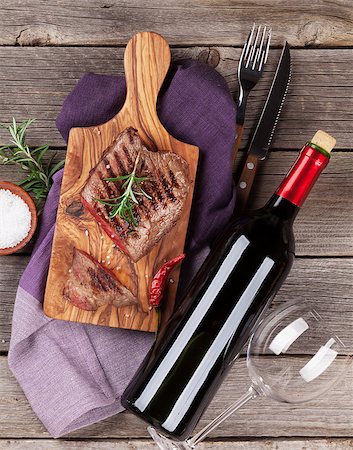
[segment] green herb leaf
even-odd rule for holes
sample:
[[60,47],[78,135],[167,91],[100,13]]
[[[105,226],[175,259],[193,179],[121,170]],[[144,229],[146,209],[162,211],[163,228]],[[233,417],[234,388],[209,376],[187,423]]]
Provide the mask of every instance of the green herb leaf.
[[54,163],[52,158],[46,158],[49,148],[48,144],[43,145],[31,150],[26,143],[26,132],[28,127],[33,123],[35,119],[28,119],[18,125],[14,117],[10,125],[0,123],[0,127],[6,129],[9,133],[11,137],[10,144],[0,147],[0,163],[5,164],[19,164],[24,171],[27,172],[27,177],[18,183],[25,189],[31,192],[37,200],[37,205],[40,209],[47,195],[52,184],[52,176],[63,167],[64,161]]
[[139,204],[138,196],[144,196],[150,200],[153,198],[144,191],[140,185],[143,182],[149,181],[149,177],[136,177],[136,170],[140,155],[140,152],[136,158],[133,170],[130,174],[109,178],[103,178],[107,182],[125,181],[124,182],[121,187],[124,192],[120,197],[104,199],[96,198],[94,200],[111,208],[109,215],[110,219],[116,217],[117,215],[127,221],[132,226],[136,227],[138,224],[133,210]]
[[64,167],[65,161],[63,160],[58,162],[52,166],[50,166],[50,170],[48,175],[50,179],[57,171],[58,171]]

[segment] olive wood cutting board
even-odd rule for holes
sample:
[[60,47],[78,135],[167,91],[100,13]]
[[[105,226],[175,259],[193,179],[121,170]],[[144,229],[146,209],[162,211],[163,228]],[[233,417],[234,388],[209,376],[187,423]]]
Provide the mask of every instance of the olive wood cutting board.
[[[170,47],[162,36],[151,32],[142,32],[133,36],[125,49],[124,64],[127,87],[127,95],[124,105],[118,114],[106,123],[97,126],[72,128],[70,132],[52,252],[44,300],[44,311],[47,316],[58,319],[116,327],[149,331],[156,331],[158,323],[157,312],[149,306],[149,292],[152,279],[157,270],[167,261],[183,253],[191,206],[198,161],[198,148],[180,141],[169,134],[160,122],[156,109],[157,97],[170,65]],[[190,188],[182,214],[177,223],[150,252],[136,263],[116,248],[112,246],[113,242],[89,213],[83,209],[80,199],[80,194],[89,176],[89,172],[99,161],[105,149],[113,142],[120,132],[130,126],[136,128],[145,146],[152,151],[165,150],[175,152],[186,160],[189,166]],[[72,262],[75,247],[88,253],[112,271],[120,282],[137,295],[140,304],[118,308],[110,304],[100,307],[95,311],[81,310],[63,298],[63,292]],[[174,269],[168,281],[163,301],[166,315],[173,309],[180,270],[180,267]]]

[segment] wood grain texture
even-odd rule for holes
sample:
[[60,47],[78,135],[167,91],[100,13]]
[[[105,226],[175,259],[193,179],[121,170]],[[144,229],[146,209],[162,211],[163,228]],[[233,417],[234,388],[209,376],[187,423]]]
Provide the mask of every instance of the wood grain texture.
[[[14,115],[19,121],[30,117],[39,119],[31,127],[28,134],[30,145],[48,143],[55,146],[65,146],[64,141],[55,127],[55,120],[66,96],[84,73],[92,71],[97,73],[117,75],[123,73],[123,48],[42,48],[0,47],[0,120],[4,122],[9,121]],[[351,63],[353,56],[353,49],[312,49],[308,50],[292,49],[292,77],[289,90],[272,145],[273,149],[299,149],[307,138],[312,136],[316,130],[321,128],[337,137],[337,149],[352,149],[353,135],[353,67]],[[232,93],[237,91],[237,66],[240,53],[240,49],[225,47],[214,47],[204,48],[172,48],[172,60],[190,57],[206,62],[217,69],[225,78]],[[245,148],[265,101],[281,50],[271,49],[263,77],[249,96],[244,133],[241,148]],[[0,130],[0,144],[6,142],[4,130]]]
[[[211,439],[230,436],[234,438],[259,437],[321,437],[351,437],[353,422],[353,397],[348,395],[353,383],[353,373],[351,369],[345,378],[333,390],[321,397],[306,404],[298,405],[287,405],[265,398],[256,399],[244,406],[239,412],[228,419],[210,435]],[[35,416],[20,388],[8,370],[5,357],[0,357],[0,416],[2,420],[0,431],[0,438],[16,438],[25,436],[29,438],[38,437],[44,438],[49,436],[43,426]],[[100,438],[139,438],[148,436],[145,424],[132,414],[124,412],[101,422],[69,434],[70,438],[83,438],[87,439]],[[199,429],[212,419],[223,409],[243,394],[249,386],[249,380],[244,357],[237,361],[206,412],[197,429]],[[271,357],[265,363],[271,365]]]
[[7,257],[1,257],[0,268],[0,306],[1,310],[0,319],[0,351],[7,351],[9,347],[13,308],[17,289],[20,277],[30,258],[22,256],[12,255]]
[[[346,341],[352,340],[353,314],[353,258],[336,259],[332,258],[327,259],[323,258],[310,258],[306,259],[296,258],[292,271],[273,302],[273,308],[287,301],[308,301],[324,313],[332,328],[339,330],[338,334]],[[7,351],[9,347],[13,306],[19,278],[28,261],[28,257],[11,255],[11,256],[1,258],[0,273],[0,299],[1,303],[0,326],[0,351]],[[337,315],[337,311],[344,311],[343,315]]]
[[299,0],[294,3],[290,0],[284,0],[274,3],[270,0],[254,1],[247,5],[236,0],[183,0],[176,2],[172,0],[156,0],[142,4],[139,0],[124,1],[118,0],[90,0],[77,4],[67,0],[51,0],[43,2],[39,0],[2,0],[0,11],[2,22],[0,37],[0,45],[124,45],[135,31],[145,30],[156,31],[162,34],[174,45],[195,45],[199,44],[242,45],[249,30],[254,22],[263,23],[275,29],[273,42],[278,45],[286,38],[292,46],[336,46],[353,45],[353,36],[349,27],[353,17],[351,5],[345,0],[314,0],[310,2]]
[[[253,21],[272,25],[275,31],[273,43],[280,46],[286,37],[292,45],[309,47],[305,49],[292,49],[293,77],[289,93],[273,144],[275,150],[299,149],[306,137],[322,127],[337,137],[339,150],[351,150],[353,139],[353,49],[312,49],[316,46],[351,46],[353,42],[351,4],[345,0],[283,1],[275,3],[269,0],[247,4],[234,0],[228,1],[196,0],[176,2],[172,0],[148,2],[111,0],[88,0],[83,2],[27,0],[3,0],[0,5],[2,24],[0,31],[0,121],[8,121],[13,115],[19,119],[34,117],[39,118],[28,136],[33,145],[46,142],[63,148],[65,144],[55,127],[55,119],[66,95],[86,71],[116,75],[123,72],[123,48],[92,48],[87,45],[124,46],[135,30],[148,29],[163,33],[171,43],[180,47],[171,49],[173,58],[193,57],[212,65],[225,77],[232,92],[236,91],[236,71],[240,50],[232,46],[241,46]],[[199,448],[297,450],[346,449],[353,447],[352,439],[333,438],[328,436],[352,436],[352,408],[348,406],[353,379],[349,378],[346,385],[338,387],[338,395],[307,406],[305,411],[264,403],[250,405],[229,421],[218,431],[225,441],[213,442]],[[146,436],[144,427],[130,415],[124,414],[77,432],[77,440],[51,440],[32,412],[19,388],[7,371],[5,357],[0,360],[0,424],[0,448],[20,449],[35,448],[93,448],[151,449],[156,448],[145,440],[129,440],[134,436]],[[353,212],[352,177],[352,152],[335,154],[296,221],[297,253],[301,255],[353,256],[352,216]],[[346,320],[344,332],[351,333],[352,313],[352,263],[350,259],[332,258],[319,260],[305,259],[296,261],[294,269],[276,300],[282,301],[299,296],[310,299],[329,311],[343,310],[342,318]],[[14,297],[19,277],[28,260],[26,256],[13,256],[0,261],[0,351],[7,351]],[[260,205],[272,192],[295,157],[295,153],[278,151],[271,154],[269,161],[259,167],[259,175],[255,186],[253,204]],[[250,98],[242,147],[245,147],[266,97],[279,52],[272,49],[263,79]],[[208,420],[245,389],[245,371],[227,381],[202,423]],[[18,174],[13,167],[0,167],[0,179],[18,180]],[[21,45],[79,45],[85,47],[21,47]],[[179,48],[199,44],[207,47]],[[4,135],[0,129],[0,143],[4,143]],[[312,439],[290,437],[310,435]],[[262,436],[284,435],[277,439]],[[325,223],[322,227],[314,226],[321,220]],[[122,437],[120,441],[114,441],[114,436]],[[324,232],[334,230],[331,236]]]
[[[228,440],[214,441],[208,441],[198,444],[198,450],[300,450],[307,449],[310,450],[321,450],[325,449],[334,450],[350,450],[353,446],[353,440],[341,438],[321,439],[255,439],[248,438],[247,441],[238,441],[232,442]],[[139,440],[135,439],[119,440],[86,440],[82,441],[69,439],[52,440],[46,439],[36,440],[32,439],[10,440],[0,440],[0,448],[4,450],[82,450],[152,450],[156,450],[156,444],[150,440]]]
[[[157,33],[138,33],[129,42],[125,50],[124,63],[127,86],[127,94],[125,102],[118,114],[106,123],[92,127],[72,128],[70,133],[49,270],[44,300],[44,310],[46,315],[57,319],[147,331],[156,331],[158,324],[158,317],[155,308],[150,308],[149,301],[150,286],[154,275],[163,264],[179,255],[183,252],[191,206],[198,159],[198,149],[194,146],[179,141],[169,134],[160,122],[156,109],[157,97],[170,65],[170,50],[167,42]],[[142,142],[152,151],[170,151],[177,154],[187,161],[189,173],[189,189],[181,215],[175,226],[151,250],[148,254],[135,263],[115,247],[113,249],[111,239],[91,215],[86,212],[78,218],[70,216],[67,211],[73,203],[81,204],[80,195],[92,169],[100,160],[104,151],[123,130],[131,126],[137,129]],[[85,311],[64,300],[63,295],[64,288],[72,262],[74,248],[85,251],[100,262],[109,259],[109,266],[119,281],[138,297],[139,304],[119,307],[109,304],[103,305],[95,311]],[[173,270],[172,278],[174,283],[167,283],[164,299],[163,318],[168,317],[173,310],[180,270],[180,266]]]

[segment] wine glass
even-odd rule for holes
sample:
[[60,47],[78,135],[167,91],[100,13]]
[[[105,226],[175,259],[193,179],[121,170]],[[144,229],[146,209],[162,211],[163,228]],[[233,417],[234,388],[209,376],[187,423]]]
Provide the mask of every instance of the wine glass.
[[[199,432],[186,441],[174,441],[166,437],[150,426],[148,431],[161,450],[191,450],[221,423],[250,400],[260,396],[265,396],[281,402],[295,404],[309,401],[321,395],[330,389],[337,381],[343,377],[352,361],[352,356],[347,345],[352,343],[344,343],[328,325],[328,323],[318,311],[307,303],[289,303],[277,308],[260,322],[249,342],[247,353],[247,367],[251,382],[249,390],[238,400],[226,409]],[[331,313],[330,317],[333,322],[334,318]]]

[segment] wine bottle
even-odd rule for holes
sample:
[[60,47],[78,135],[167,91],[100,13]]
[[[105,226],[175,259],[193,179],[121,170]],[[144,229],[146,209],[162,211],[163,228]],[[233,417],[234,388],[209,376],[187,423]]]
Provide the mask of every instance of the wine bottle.
[[290,271],[294,258],[293,222],[300,208],[319,175],[328,163],[335,139],[319,130],[312,140],[304,146],[298,158],[277,190],[264,207],[234,220],[220,237],[193,281],[180,306],[160,332],[154,345],[124,393],[122,399],[123,406],[166,435],[182,440],[190,436],[199,419],[252,332],[256,323],[268,306]]

